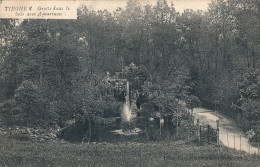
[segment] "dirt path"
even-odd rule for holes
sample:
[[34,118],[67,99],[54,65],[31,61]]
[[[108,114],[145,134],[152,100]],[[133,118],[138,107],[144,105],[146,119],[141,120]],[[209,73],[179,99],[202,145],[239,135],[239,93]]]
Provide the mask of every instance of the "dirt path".
[[194,114],[195,120],[199,119],[200,120],[200,124],[209,124],[214,128],[216,128],[216,120],[219,120],[220,136],[219,135],[221,144],[231,148],[235,148],[235,149],[244,151],[251,154],[258,154],[258,148],[251,146],[248,142],[248,140],[241,130],[239,129],[234,121],[219,113],[214,111],[203,108],[195,108],[194,110]]

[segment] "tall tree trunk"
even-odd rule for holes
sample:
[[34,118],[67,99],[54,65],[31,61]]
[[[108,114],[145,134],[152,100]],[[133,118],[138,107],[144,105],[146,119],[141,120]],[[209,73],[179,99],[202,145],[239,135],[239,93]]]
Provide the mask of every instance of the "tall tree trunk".
[[226,47],[226,34],[225,30],[226,32],[225,25],[225,20],[226,22],[225,18],[226,19],[225,13],[223,10],[222,13],[223,11],[222,16],[222,34],[223,38],[222,41],[223,39],[221,51],[223,59],[223,63],[224,67],[228,67],[226,66],[230,63],[228,62],[227,62]]
[[248,45],[246,43],[246,53],[247,63],[247,67],[250,68],[249,55]]
[[256,61],[255,56],[255,51],[252,51],[252,66],[254,70],[255,68]]
[[88,135],[89,133],[88,138],[88,144],[90,142],[91,138],[91,120],[89,116],[88,117],[88,123],[89,131]]
[[[260,47],[260,0],[256,0],[257,6],[258,20],[258,29],[259,29],[257,33],[258,38],[256,39],[258,39],[257,44],[258,42],[257,46]],[[257,57],[256,58],[254,62],[258,61],[259,59],[258,60],[259,55],[253,55]],[[260,54],[258,51],[256,54]]]

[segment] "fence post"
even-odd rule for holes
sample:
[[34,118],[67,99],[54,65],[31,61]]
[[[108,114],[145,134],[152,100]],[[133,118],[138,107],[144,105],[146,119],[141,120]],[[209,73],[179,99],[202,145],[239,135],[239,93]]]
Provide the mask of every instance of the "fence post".
[[210,144],[210,125],[207,125],[207,132],[208,144]]
[[219,120],[215,121],[217,122],[217,146],[220,146],[219,135]]
[[197,129],[198,141],[198,145],[200,145],[200,130],[199,119],[197,119]]
[[177,114],[177,119],[176,132],[176,137],[178,137],[178,132],[179,134],[178,129],[179,124],[178,120],[179,122],[178,117],[178,108],[176,112]]
[[229,148],[229,143],[228,136],[228,132],[227,135],[227,140],[228,146]]
[[240,136],[240,152],[241,150],[241,134]]
[[258,135],[257,148],[257,153],[259,156],[259,135],[260,137],[259,133]]
[[235,148],[235,134],[234,136],[234,150]]

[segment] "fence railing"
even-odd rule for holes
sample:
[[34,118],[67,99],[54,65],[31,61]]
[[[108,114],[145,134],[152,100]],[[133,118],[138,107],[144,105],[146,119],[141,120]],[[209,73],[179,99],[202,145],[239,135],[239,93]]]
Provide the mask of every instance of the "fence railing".
[[197,129],[196,131],[198,140],[198,145],[207,144],[215,145],[219,147],[222,145],[231,148],[235,149],[242,152],[244,151],[251,154],[260,155],[260,135],[257,136],[256,146],[252,146],[249,142],[249,139],[244,136],[245,135],[231,133],[221,132],[221,142],[220,144],[220,140],[219,120],[216,121],[216,128],[214,128],[210,125],[209,124],[205,125],[200,125],[200,122],[198,118],[196,123]]
[[250,142],[249,143],[249,139],[245,137],[245,135],[240,134],[228,133],[227,134],[223,134],[222,137],[223,139],[222,144],[230,148],[236,149],[236,150],[244,152],[242,151],[244,151],[248,153],[253,154],[260,155],[260,147],[259,145],[260,141],[260,137],[258,134],[257,139],[258,140],[254,142],[258,143],[254,145],[256,146],[252,146]]

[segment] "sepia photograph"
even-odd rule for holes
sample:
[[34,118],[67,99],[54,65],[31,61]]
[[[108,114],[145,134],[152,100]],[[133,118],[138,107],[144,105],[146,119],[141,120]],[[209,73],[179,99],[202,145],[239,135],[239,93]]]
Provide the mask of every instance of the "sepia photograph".
[[0,0],[0,167],[40,167],[53,166],[72,167],[76,166],[91,167],[260,167],[260,0],[52,0]]

